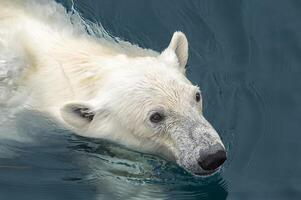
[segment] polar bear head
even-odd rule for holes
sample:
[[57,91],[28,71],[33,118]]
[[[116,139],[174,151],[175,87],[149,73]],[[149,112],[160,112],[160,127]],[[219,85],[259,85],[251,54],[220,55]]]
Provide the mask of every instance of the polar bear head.
[[118,55],[114,59],[110,58],[104,63],[111,65],[111,69],[107,71],[98,87],[96,97],[86,101],[66,103],[61,109],[61,115],[65,122],[72,127],[78,134],[90,137],[101,138],[112,141],[138,151],[155,154],[176,162],[182,167],[193,174],[200,175],[210,174],[216,171],[226,159],[225,147],[216,131],[204,117],[202,111],[202,97],[200,89],[192,84],[185,76],[185,67],[188,57],[188,43],[185,35],[180,32],[175,32],[168,47],[162,53],[155,56],[134,56]]

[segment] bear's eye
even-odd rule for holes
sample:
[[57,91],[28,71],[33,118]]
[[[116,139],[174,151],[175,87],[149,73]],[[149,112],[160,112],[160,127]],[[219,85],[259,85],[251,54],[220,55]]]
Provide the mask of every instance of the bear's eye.
[[200,94],[201,93],[197,92],[195,97],[197,102],[199,102],[201,97],[200,98]]
[[150,116],[150,121],[153,123],[158,123],[164,119],[164,116],[161,114],[157,112],[153,114]]

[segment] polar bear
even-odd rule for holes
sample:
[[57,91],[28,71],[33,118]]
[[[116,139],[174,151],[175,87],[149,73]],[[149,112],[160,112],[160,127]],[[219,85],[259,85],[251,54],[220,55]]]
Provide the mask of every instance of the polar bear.
[[189,81],[185,75],[185,68],[188,57],[188,42],[186,36],[181,32],[175,32],[167,48],[160,53],[150,50],[141,48],[122,41],[116,42],[105,37],[98,38],[84,31],[87,27],[79,16],[75,21],[74,16],[67,13],[63,7],[52,1],[42,1],[0,0],[0,52],[7,52],[22,60],[22,72],[17,82],[20,88],[29,92],[26,102],[27,108],[48,114],[65,127],[82,136],[102,139],[117,143],[129,148],[142,152],[154,154],[175,162],[180,166],[195,175],[206,175],[217,171],[226,159],[226,150],[217,132],[204,117],[202,111],[202,97],[200,89]]

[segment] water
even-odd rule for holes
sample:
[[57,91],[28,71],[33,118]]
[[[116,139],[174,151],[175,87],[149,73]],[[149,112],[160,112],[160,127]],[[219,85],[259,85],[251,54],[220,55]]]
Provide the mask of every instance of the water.
[[[0,140],[0,199],[112,199],[297,199],[301,199],[301,160],[298,156],[301,152],[300,118],[301,108],[301,2],[294,0],[283,1],[279,0],[233,0],[229,1],[213,0],[167,1],[129,0],[125,1],[119,0],[102,1],[96,0],[75,0],[75,8],[82,13],[84,17],[94,22],[100,22],[110,34],[144,47],[160,51],[166,47],[173,32],[178,29],[185,32],[190,43],[190,57],[188,63],[188,78],[201,87],[204,100],[205,115],[220,134],[226,146],[229,158],[219,173],[207,178],[193,177],[178,167],[166,161],[152,156],[130,151],[104,142],[79,137],[69,132],[59,129],[46,118],[34,113],[22,112],[11,121],[12,111],[8,108],[1,111],[1,135],[17,135],[18,140],[5,137]],[[71,1],[60,1],[70,10]]]

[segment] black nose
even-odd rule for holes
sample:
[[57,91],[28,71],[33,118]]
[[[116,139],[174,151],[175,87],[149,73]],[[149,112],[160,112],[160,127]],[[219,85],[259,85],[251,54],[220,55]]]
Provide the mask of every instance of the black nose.
[[214,170],[216,169],[224,163],[226,159],[226,152],[224,148],[219,144],[215,144],[217,145],[212,146],[208,151],[200,150],[200,156],[198,160],[198,164],[205,170]]

